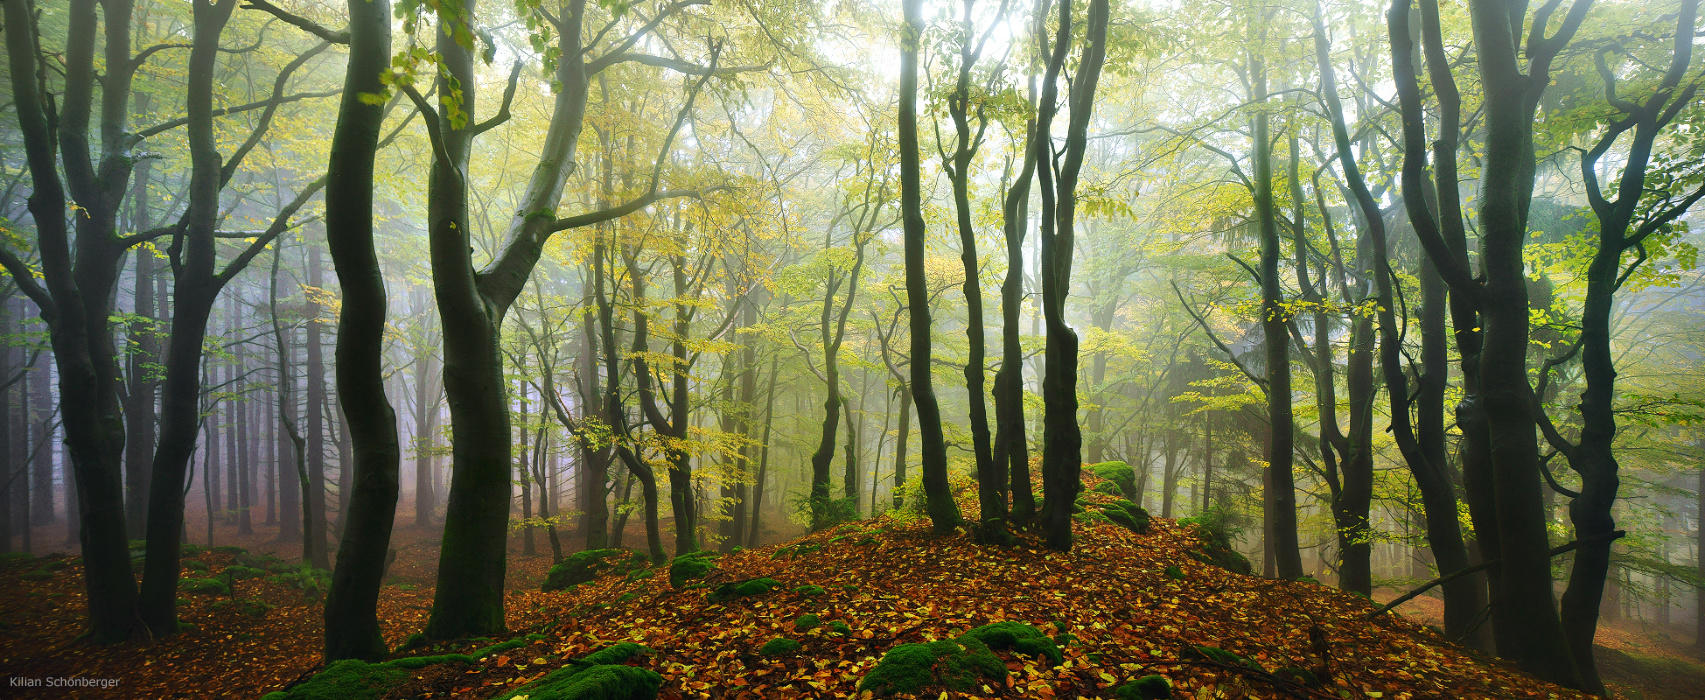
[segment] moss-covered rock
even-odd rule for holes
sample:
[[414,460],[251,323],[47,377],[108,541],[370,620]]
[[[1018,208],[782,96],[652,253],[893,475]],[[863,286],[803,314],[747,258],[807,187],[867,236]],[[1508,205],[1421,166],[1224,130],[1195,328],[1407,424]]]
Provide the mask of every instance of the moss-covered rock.
[[840,635],[849,635],[853,632],[848,624],[839,620],[828,622],[828,628],[833,632]]
[[180,589],[186,592],[205,594],[230,595],[231,591],[229,582],[225,579],[219,578],[185,578],[180,581]]
[[267,570],[237,564],[233,564],[224,570],[224,575],[229,578],[235,580],[258,578],[262,578],[268,574]]
[[766,594],[783,584],[769,577],[759,578],[721,584],[709,594],[708,599],[713,602],[722,602],[739,598]]
[[1136,487],[1136,477],[1135,470],[1128,464],[1122,461],[1108,461],[1087,466],[1088,470],[1100,478],[1115,485],[1120,493],[1124,498],[1133,500],[1137,498]]
[[616,571],[627,573],[647,568],[648,563],[642,555],[631,550],[619,548],[606,548],[581,551],[573,554],[551,568],[540,590],[548,592],[564,589],[590,581],[605,573]]
[[532,683],[499,696],[503,700],[610,700],[655,700],[662,682],[662,676],[653,670],[621,664],[635,657],[650,652],[646,647],[631,643],[621,643],[584,656]]
[[267,580],[303,591],[310,599],[317,599],[324,596],[330,589],[331,572],[325,570],[303,566],[267,576]]
[[1169,700],[1172,696],[1170,680],[1164,676],[1156,674],[1145,676],[1119,686],[1115,691],[1115,697],[1119,700]]
[[805,614],[796,619],[794,623],[794,630],[803,632],[817,627],[821,625],[821,618],[816,614]]
[[1013,621],[988,624],[971,630],[963,636],[976,639],[992,649],[1001,650],[1009,649],[1022,654],[1044,657],[1056,665],[1063,662],[1063,655],[1056,643],[1035,627],[1026,623]]
[[342,660],[331,664],[308,680],[287,690],[268,694],[262,700],[371,700],[381,697],[408,680],[413,675],[410,670],[387,663],[374,664],[356,660]]
[[1151,517],[1147,511],[1139,505],[1128,500],[1121,499],[1105,505],[1102,511],[1110,520],[1138,534],[1145,534],[1149,529]]
[[799,651],[802,646],[800,642],[785,638],[775,638],[766,642],[760,647],[759,652],[762,656],[769,658],[777,658],[791,655]]
[[812,584],[808,584],[797,587],[793,589],[797,594],[808,596],[826,595],[826,589],[820,586]]
[[1004,682],[1007,672],[1005,664],[982,642],[973,637],[966,636],[959,639],[898,645],[885,653],[876,666],[860,680],[858,688],[880,696],[898,693],[915,693],[927,686],[938,685],[957,690],[966,690],[985,679],[991,683]]
[[714,561],[716,554],[709,552],[696,552],[675,557],[670,564],[669,571],[671,586],[676,589],[680,589],[692,580],[701,579],[715,567]]
[[1176,565],[1169,565],[1165,568],[1164,573],[1168,578],[1180,580],[1184,579],[1186,576],[1180,567]]

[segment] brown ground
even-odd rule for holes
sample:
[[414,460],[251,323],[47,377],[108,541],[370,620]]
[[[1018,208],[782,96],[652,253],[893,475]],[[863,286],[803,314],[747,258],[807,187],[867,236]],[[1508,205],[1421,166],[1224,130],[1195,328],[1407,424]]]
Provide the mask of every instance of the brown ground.
[[[941,638],[982,622],[1017,619],[1076,636],[1063,667],[1012,659],[1010,686],[987,688],[986,697],[1111,697],[1111,687],[1136,673],[1165,672],[1185,691],[1228,697],[1295,696],[1265,683],[1187,661],[1187,646],[1205,643],[1245,654],[1271,667],[1309,655],[1304,630],[1317,624],[1331,640],[1335,697],[1508,697],[1576,697],[1444,643],[1422,625],[1438,612],[1438,601],[1424,597],[1403,607],[1409,617],[1371,625],[1361,621],[1367,602],[1326,588],[1240,577],[1180,556],[1190,539],[1184,530],[1162,520],[1150,535],[1136,536],[1111,526],[1079,527],[1080,546],[1067,556],[1045,551],[1030,542],[1008,550],[971,546],[967,536],[929,537],[920,523],[885,519],[857,524],[880,541],[856,547],[831,532],[808,537],[821,551],[777,558],[775,545],[722,559],[713,577],[774,576],[788,587],[771,599],[742,605],[706,603],[703,590],[671,590],[666,576],[630,582],[609,578],[562,594],[537,592],[551,557],[542,537],[536,556],[511,548],[507,611],[511,630],[544,632],[546,639],[465,672],[426,669],[405,697],[482,697],[537,677],[558,663],[610,642],[635,639],[659,651],[647,664],[665,676],[665,697],[843,697],[886,649],[897,643]],[[255,616],[215,604],[227,596],[181,593],[180,619],[194,627],[169,638],[98,647],[73,639],[84,615],[79,563],[69,556],[0,562],[0,676],[117,678],[120,685],[107,691],[23,690],[7,686],[3,697],[251,697],[286,686],[316,670],[322,627],[318,602],[298,589],[262,580],[239,581],[233,599],[265,601],[274,607]],[[1691,649],[1665,631],[1622,622],[1601,630],[1601,665],[1618,698],[1705,698],[1705,666]],[[381,595],[381,617],[387,641],[395,645],[422,627],[430,609],[438,533],[404,527],[396,531],[398,557]],[[802,657],[779,662],[759,659],[752,649],[775,636],[799,636],[807,645]],[[855,631],[844,639],[821,630],[794,635],[791,622],[805,611],[848,622]],[[219,542],[288,555],[298,547],[220,533]],[[235,560],[231,553],[208,551],[193,556],[216,574]],[[807,582],[830,590],[822,599],[808,599],[790,590]],[[1188,576],[1182,581],[1161,575],[1162,567],[1176,562]],[[636,528],[628,543],[644,542]]]

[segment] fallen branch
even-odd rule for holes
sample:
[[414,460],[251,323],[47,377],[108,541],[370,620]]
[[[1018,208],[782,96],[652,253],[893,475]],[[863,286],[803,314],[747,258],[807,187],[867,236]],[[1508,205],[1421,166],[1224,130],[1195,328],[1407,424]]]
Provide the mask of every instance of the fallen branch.
[[[1372,619],[1418,596],[1432,588],[1482,570],[1498,565],[1501,560],[1493,559],[1436,578],[1380,607],[1368,614],[1367,618]],[[1552,548],[1548,553],[1548,559],[1576,549],[1581,545],[1584,540],[1577,540]],[[1613,540],[1618,539],[1628,534],[1623,530],[1618,530],[1609,534],[1608,539]]]

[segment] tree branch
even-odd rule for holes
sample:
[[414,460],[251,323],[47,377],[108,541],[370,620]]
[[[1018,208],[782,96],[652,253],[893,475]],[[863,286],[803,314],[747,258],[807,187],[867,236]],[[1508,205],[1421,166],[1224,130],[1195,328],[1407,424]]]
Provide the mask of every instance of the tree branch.
[[294,26],[318,37],[327,42],[346,45],[350,43],[350,33],[346,30],[334,31],[325,27],[306,18],[289,12],[265,0],[247,0],[244,7],[250,9],[260,10],[269,13],[289,25]]

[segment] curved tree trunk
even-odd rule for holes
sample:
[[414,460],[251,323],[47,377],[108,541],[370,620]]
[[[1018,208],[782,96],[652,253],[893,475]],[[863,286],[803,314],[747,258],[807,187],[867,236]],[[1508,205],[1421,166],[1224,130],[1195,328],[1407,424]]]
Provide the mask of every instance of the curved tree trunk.
[[337,392],[354,452],[354,461],[341,466],[354,470],[332,582],[325,606],[324,657],[327,661],[348,658],[378,660],[387,652],[376,615],[377,598],[388,558],[399,488],[400,440],[395,412],[385,391],[382,355],[388,299],[373,237],[374,161],[385,110],[362,97],[385,92],[381,78],[390,60],[390,3],[386,0],[348,0],[350,52],[330,153],[326,211],[327,241],[344,303],[339,315],[335,359]]

